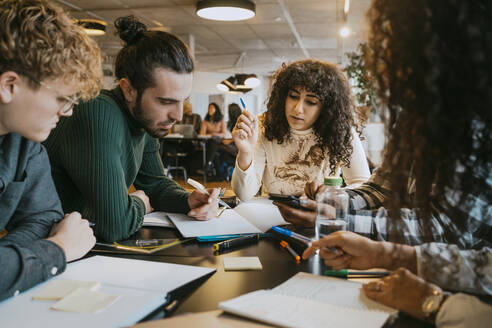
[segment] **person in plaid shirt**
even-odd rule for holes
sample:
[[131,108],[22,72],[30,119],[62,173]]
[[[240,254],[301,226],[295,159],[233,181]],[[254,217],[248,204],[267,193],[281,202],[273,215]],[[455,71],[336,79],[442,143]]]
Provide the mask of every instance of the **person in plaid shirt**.
[[[433,322],[439,327],[486,327],[492,318],[492,307],[484,302],[492,296],[492,87],[492,20],[492,2],[484,0],[471,3],[457,0],[442,1],[420,0],[375,0],[368,13],[371,29],[369,40],[368,67],[375,80],[382,103],[388,112],[386,116],[387,141],[383,163],[368,181],[359,188],[348,190],[350,201],[349,231],[339,231],[313,243],[303,254],[304,258],[312,256],[318,248],[325,263],[335,269],[351,268],[355,269],[384,268],[395,271],[384,279],[364,285],[363,290],[367,297],[403,311],[417,318]],[[297,225],[313,226],[316,216],[315,212],[300,211],[278,204],[279,209],[286,220]],[[310,196],[320,191],[316,184],[307,184],[306,195]],[[315,201],[304,198],[305,207],[316,209]]]

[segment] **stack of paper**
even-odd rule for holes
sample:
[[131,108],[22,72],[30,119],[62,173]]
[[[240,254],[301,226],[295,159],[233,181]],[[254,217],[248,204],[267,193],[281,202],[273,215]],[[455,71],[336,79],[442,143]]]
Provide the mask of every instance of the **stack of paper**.
[[219,308],[227,312],[279,326],[286,327],[380,327],[384,324],[390,314],[396,313],[397,311],[368,299],[361,292],[361,284],[336,278],[319,276],[306,273],[298,273],[297,275],[272,290],[261,290],[246,294],[228,301],[219,303]]

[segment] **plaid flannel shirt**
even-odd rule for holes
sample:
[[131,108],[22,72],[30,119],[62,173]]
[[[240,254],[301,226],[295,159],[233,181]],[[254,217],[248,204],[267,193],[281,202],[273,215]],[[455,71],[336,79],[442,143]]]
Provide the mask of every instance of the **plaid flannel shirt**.
[[[452,222],[452,218],[440,210],[437,204],[433,205],[431,218],[432,234],[431,238],[426,238],[417,212],[413,209],[402,209],[400,215],[399,222],[391,222],[386,210],[382,206],[391,193],[389,182],[385,177],[385,164],[376,171],[366,183],[355,189],[345,189],[350,197],[350,209],[348,229],[362,235],[375,240],[394,242],[416,246],[418,274],[428,281],[450,290],[492,295],[492,205],[485,202],[478,190],[468,195],[463,205],[455,210],[467,215],[467,227],[456,244],[449,244],[445,237],[443,223]],[[456,204],[460,192],[449,192],[446,200],[452,204]],[[388,227],[393,223],[398,223],[398,233],[388,233]],[[487,181],[488,186],[492,189],[492,163]]]

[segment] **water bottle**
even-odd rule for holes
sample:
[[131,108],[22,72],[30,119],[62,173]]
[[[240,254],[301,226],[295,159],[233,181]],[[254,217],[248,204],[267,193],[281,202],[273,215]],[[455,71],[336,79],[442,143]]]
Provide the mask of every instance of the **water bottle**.
[[342,177],[326,177],[324,181],[325,188],[323,192],[319,193],[316,198],[317,202],[316,235],[316,239],[320,239],[335,231],[346,230],[348,222],[348,202],[349,200],[348,195],[344,190],[340,188],[342,184]]

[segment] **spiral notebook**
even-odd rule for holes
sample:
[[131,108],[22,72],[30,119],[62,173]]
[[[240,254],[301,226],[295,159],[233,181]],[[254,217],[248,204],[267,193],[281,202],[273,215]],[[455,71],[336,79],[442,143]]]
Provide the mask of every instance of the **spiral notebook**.
[[397,314],[396,310],[366,298],[361,291],[361,284],[337,278],[320,276],[301,272],[272,290],[258,290],[224,302],[219,303],[219,308],[227,312],[277,326],[286,327],[381,327],[391,314]]

